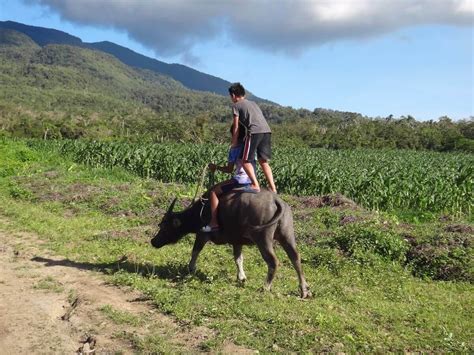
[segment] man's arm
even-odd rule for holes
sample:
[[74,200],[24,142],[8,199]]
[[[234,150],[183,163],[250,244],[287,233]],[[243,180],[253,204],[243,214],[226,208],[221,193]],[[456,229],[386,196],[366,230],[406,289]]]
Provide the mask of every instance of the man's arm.
[[239,118],[238,116],[234,114],[233,118],[232,131],[232,136],[231,147],[236,147],[238,144],[239,131],[240,127],[239,126]]

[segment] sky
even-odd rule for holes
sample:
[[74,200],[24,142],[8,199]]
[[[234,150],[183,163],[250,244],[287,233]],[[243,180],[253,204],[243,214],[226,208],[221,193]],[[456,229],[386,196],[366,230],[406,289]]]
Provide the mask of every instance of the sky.
[[322,108],[355,112],[374,117],[411,115],[419,120],[437,119],[445,115],[457,120],[474,116],[474,0],[174,0],[0,0],[0,21],[10,20],[31,25],[58,29],[81,38],[84,42],[111,41],[145,55],[169,63],[179,63],[232,82],[240,82],[255,95],[294,108]]

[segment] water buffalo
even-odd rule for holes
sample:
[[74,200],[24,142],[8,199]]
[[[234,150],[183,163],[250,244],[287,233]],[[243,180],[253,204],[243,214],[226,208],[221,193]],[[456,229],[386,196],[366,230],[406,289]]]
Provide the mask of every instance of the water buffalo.
[[227,195],[221,196],[218,215],[220,226],[219,232],[205,233],[200,231],[201,227],[209,222],[210,216],[209,206],[203,198],[191,204],[187,209],[180,212],[173,212],[176,198],[171,204],[160,224],[159,232],[152,238],[151,243],[154,247],[159,248],[171,243],[175,243],[188,233],[195,233],[196,237],[189,266],[191,272],[196,271],[196,263],[198,256],[205,244],[209,241],[219,244],[231,244],[238,271],[237,279],[242,282],[247,280],[243,268],[242,246],[256,244],[268,267],[267,277],[264,286],[264,290],[270,290],[276,272],[278,261],[274,251],[274,240],[278,241],[286,252],[298,275],[300,292],[302,299],[311,295],[302,270],[300,256],[296,249],[292,213],[290,207],[275,194],[263,189],[257,194],[237,192],[231,192]]

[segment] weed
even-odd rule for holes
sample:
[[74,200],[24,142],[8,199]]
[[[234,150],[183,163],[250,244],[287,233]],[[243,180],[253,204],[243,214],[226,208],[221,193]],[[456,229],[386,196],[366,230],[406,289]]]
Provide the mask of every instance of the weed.
[[[470,224],[451,216],[447,222],[429,220],[403,224],[401,217],[388,213],[372,213],[350,204],[320,203],[323,199],[303,199],[284,196],[294,207],[298,245],[305,273],[314,297],[306,301],[298,300],[297,283],[293,267],[280,247],[276,251],[280,264],[272,292],[259,292],[268,269],[256,248],[244,247],[244,266],[248,279],[244,287],[235,281],[235,267],[230,247],[207,245],[199,257],[197,274],[191,275],[187,272],[193,238],[185,238],[177,244],[156,250],[148,243],[146,232],[152,229],[175,195],[192,196],[193,187],[141,179],[120,169],[87,168],[50,152],[37,160],[21,161],[15,157],[15,150],[25,148],[23,143],[7,141],[0,149],[0,168],[6,165],[13,167],[12,174],[0,178],[0,213],[10,221],[8,226],[0,225],[2,229],[33,232],[46,242],[44,247],[68,259],[67,266],[100,271],[111,283],[130,286],[146,295],[162,313],[172,315],[178,322],[191,326],[206,325],[219,335],[202,343],[203,350],[215,350],[227,341],[263,352],[422,352],[473,351],[473,285],[460,276],[462,270],[469,270],[472,250],[470,229],[452,226]],[[138,352],[169,353],[181,351],[160,334],[146,338],[127,332],[117,336],[132,339]],[[131,315],[109,308],[104,308],[103,313],[128,325],[136,320]],[[14,197],[9,193],[13,182],[21,189],[32,191],[34,197]],[[48,290],[60,285],[49,279],[35,284]],[[58,193],[54,200],[41,198],[50,189]],[[57,171],[53,178],[45,178],[44,171]],[[453,282],[434,281],[439,275]],[[101,208],[113,198],[109,211]],[[65,216],[63,212],[74,208],[74,214]],[[131,215],[121,215],[125,211],[131,211]]]
[[408,262],[413,268],[414,274],[420,277],[429,277],[440,280],[461,280],[470,282],[474,282],[474,247],[472,241],[472,234],[468,234],[448,233],[444,232],[439,234],[434,234],[428,237],[410,240],[412,245],[407,255]]
[[52,278],[52,277],[49,276],[45,278],[37,282],[37,283],[32,287],[36,289],[50,291],[56,293],[60,293],[64,291],[64,288],[62,284]]
[[334,240],[337,244],[339,248],[351,256],[362,261],[369,258],[368,253],[374,253],[388,260],[398,261],[403,262],[405,259],[405,255],[409,247],[408,243],[399,235],[395,232],[387,225],[379,223],[367,222],[363,222],[345,226],[339,229],[336,233]]
[[14,184],[11,184],[9,190],[9,195],[14,198],[17,199],[22,199],[27,200],[31,199],[32,195],[32,193],[30,191],[19,186]]
[[171,345],[164,335],[160,335],[156,334],[144,337],[137,334],[126,331],[121,332],[116,334],[115,337],[129,341],[132,345],[134,349],[141,353],[165,354],[169,354],[182,353],[177,346]]
[[100,311],[116,324],[125,324],[133,326],[138,326],[142,324],[144,320],[140,317],[125,311],[116,310],[110,305],[105,305],[100,308]]

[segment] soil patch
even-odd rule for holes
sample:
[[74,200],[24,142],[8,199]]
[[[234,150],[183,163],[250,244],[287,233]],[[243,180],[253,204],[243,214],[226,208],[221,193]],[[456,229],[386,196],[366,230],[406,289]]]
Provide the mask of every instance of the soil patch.
[[299,204],[303,207],[308,208],[336,207],[346,207],[355,208],[359,206],[356,203],[350,199],[340,194],[329,194],[331,195],[315,196],[309,196],[299,197],[297,200]]
[[474,227],[467,225],[459,224],[455,224],[453,225],[449,225],[445,227],[445,231],[448,232],[456,233],[469,234],[473,234],[474,232]]
[[[172,318],[161,313],[138,292],[105,284],[103,275],[90,270],[73,267],[74,263],[57,256],[52,255],[37,246],[43,242],[34,234],[4,232],[0,230],[0,300],[0,354],[53,353],[69,354],[78,353],[135,353],[138,349],[137,344],[148,337],[157,337],[163,338],[169,348],[179,352],[190,353],[202,352],[205,342],[215,337],[214,331],[204,327],[192,327],[182,325]],[[104,307],[128,314],[141,320],[137,325],[117,324],[104,313]],[[236,353],[250,353],[250,350],[225,342],[221,351]],[[1,224],[8,223],[2,219]]]

